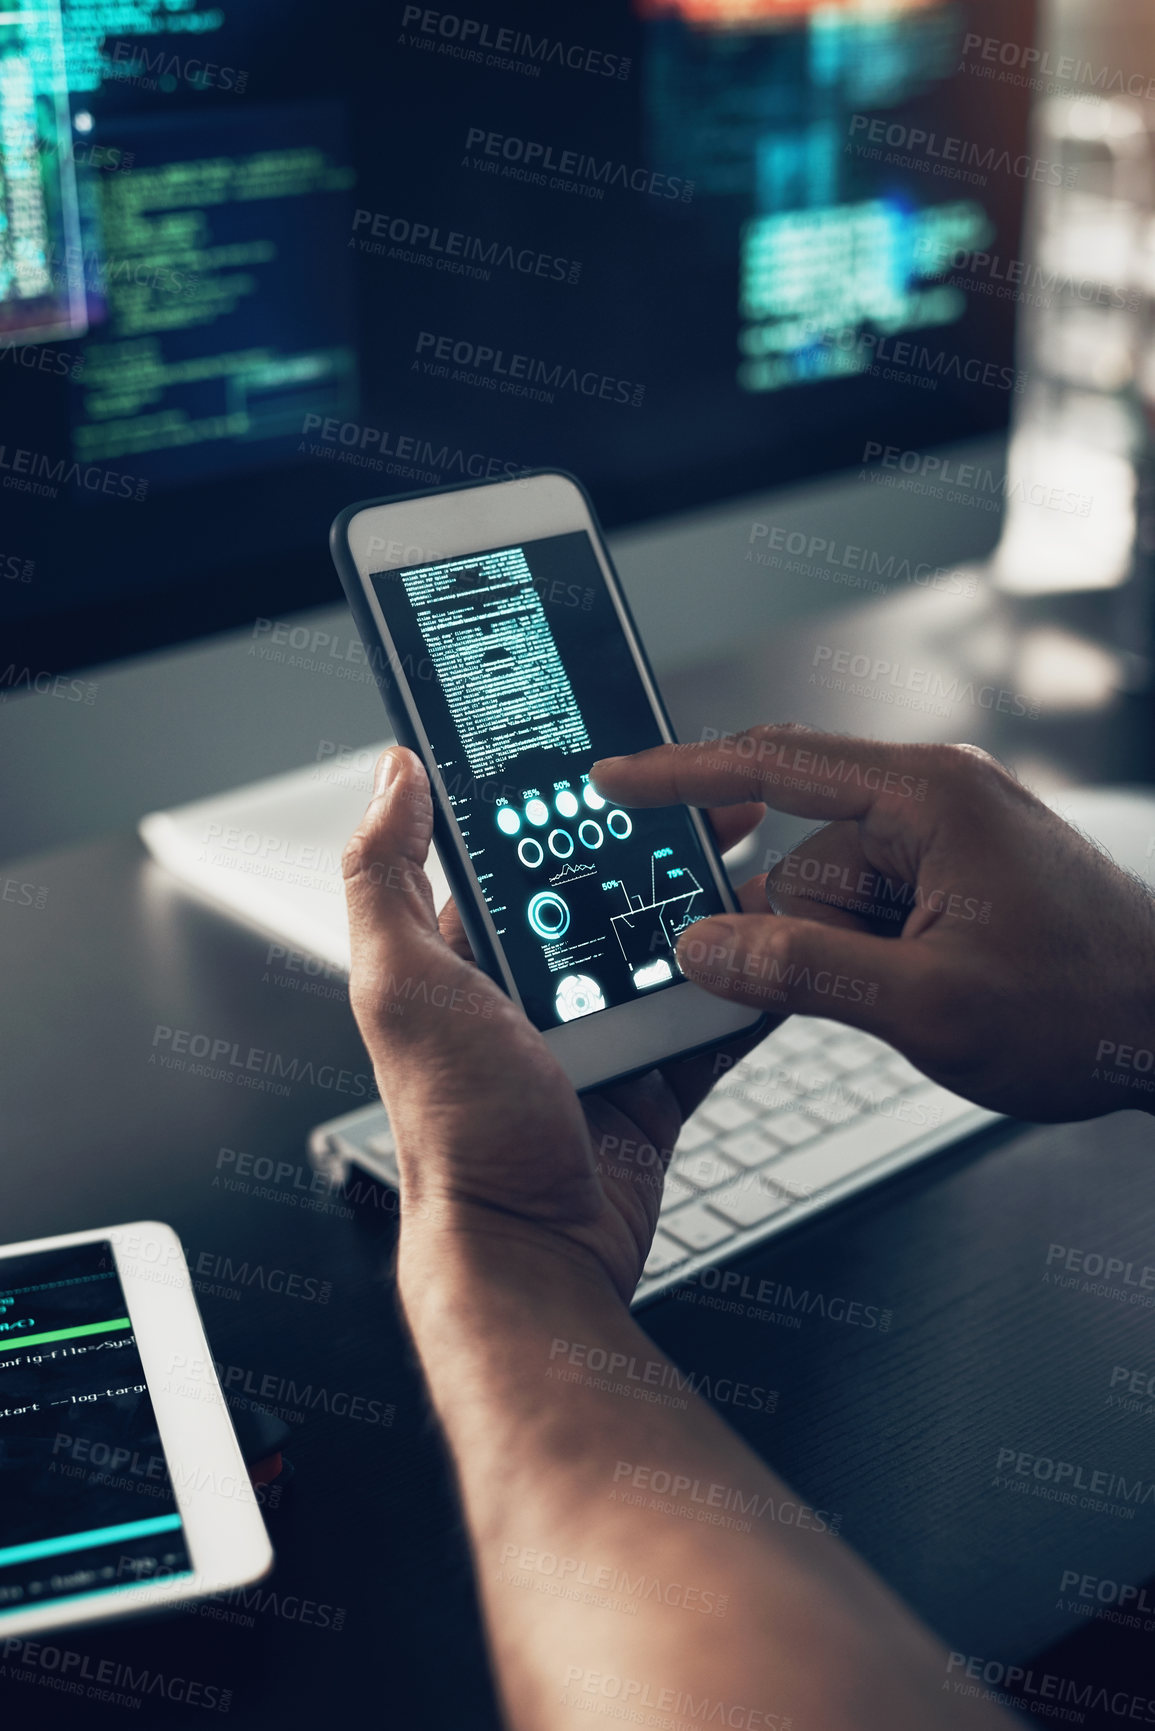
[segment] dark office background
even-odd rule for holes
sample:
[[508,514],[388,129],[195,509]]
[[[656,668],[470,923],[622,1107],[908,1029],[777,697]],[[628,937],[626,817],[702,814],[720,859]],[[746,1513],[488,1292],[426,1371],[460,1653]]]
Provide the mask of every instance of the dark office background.
[[[955,0],[898,7],[871,22],[789,7],[785,28],[697,29],[681,8],[596,0],[545,25],[539,7],[514,3],[494,11],[488,29],[531,44],[508,73],[457,57],[456,13],[238,0],[213,14],[141,4],[130,9],[64,8],[72,128],[53,140],[41,105],[39,162],[48,196],[69,205],[68,143],[74,145],[77,212],[56,209],[36,235],[54,291],[0,301],[0,324],[17,343],[55,299],[89,321],[84,336],[51,338],[52,360],[34,369],[6,357],[0,420],[6,467],[4,551],[35,562],[35,580],[0,584],[5,636],[15,661],[50,670],[90,665],[336,596],[323,544],[328,521],[350,498],[406,491],[476,473],[559,465],[583,476],[608,526],[631,523],[860,463],[868,440],[919,449],[1006,426],[1014,305],[967,281],[974,253],[1015,253],[1025,188],[1026,91],[969,77],[962,44],[972,34],[1031,40],[1031,1]],[[529,357],[561,382],[549,402],[428,374],[438,356],[422,336]],[[954,365],[899,384],[870,374],[862,339],[915,337]],[[875,124],[963,141],[988,171],[870,144]],[[16,487],[16,452],[30,450],[52,494]],[[554,36],[576,67],[548,60]]]

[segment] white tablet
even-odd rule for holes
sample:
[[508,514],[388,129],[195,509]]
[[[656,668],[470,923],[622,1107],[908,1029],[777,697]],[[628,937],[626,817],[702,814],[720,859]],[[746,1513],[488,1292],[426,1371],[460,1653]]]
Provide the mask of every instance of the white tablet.
[[179,1239],[170,1227],[152,1221],[0,1246],[0,1638],[152,1610],[252,1583],[272,1566],[271,1546],[215,1374]]

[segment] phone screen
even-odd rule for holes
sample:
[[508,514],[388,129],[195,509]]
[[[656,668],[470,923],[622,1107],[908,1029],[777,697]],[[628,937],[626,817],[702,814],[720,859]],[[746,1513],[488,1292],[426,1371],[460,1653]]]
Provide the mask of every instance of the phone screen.
[[120,1591],[156,1576],[171,1578],[193,1572],[182,1524],[111,1245],[95,1242],[0,1259],[0,1631],[6,1614],[82,1594]]
[[661,732],[589,537],[580,530],[429,564],[377,573],[371,578],[478,880],[529,1018],[542,1030],[627,1003],[682,981],[673,950],[684,927],[724,907],[688,812],[681,807],[626,811],[602,800],[587,779],[594,761],[660,744]]

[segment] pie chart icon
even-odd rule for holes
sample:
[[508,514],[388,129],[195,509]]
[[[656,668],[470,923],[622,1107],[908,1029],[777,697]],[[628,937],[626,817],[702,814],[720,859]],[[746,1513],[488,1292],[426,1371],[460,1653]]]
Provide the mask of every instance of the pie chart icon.
[[555,1009],[560,1021],[569,1022],[607,1007],[599,984],[590,976],[582,974],[571,974],[563,977],[559,983],[555,996]]

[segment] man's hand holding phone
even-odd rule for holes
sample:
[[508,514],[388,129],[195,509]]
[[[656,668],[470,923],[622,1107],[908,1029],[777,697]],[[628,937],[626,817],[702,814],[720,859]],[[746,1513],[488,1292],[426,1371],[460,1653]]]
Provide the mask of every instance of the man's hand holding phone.
[[[560,1255],[629,1300],[640,1276],[656,1223],[666,1162],[684,1120],[707,1092],[715,1070],[713,1053],[682,1059],[579,1100],[547,1043],[509,996],[476,967],[452,902],[437,921],[425,864],[432,836],[433,810],[426,773],[415,753],[396,747],[382,754],[366,818],[346,849],[344,866],[352,942],[351,1000],[397,1137],[404,1217],[412,1225],[411,1247],[466,1235],[500,1252]],[[762,821],[764,806],[740,800],[716,815],[721,848],[732,847]],[[737,1055],[755,1041],[729,1047]]]

